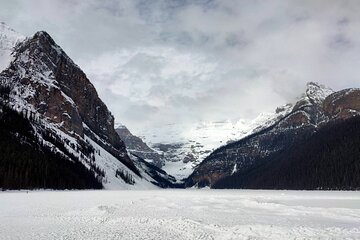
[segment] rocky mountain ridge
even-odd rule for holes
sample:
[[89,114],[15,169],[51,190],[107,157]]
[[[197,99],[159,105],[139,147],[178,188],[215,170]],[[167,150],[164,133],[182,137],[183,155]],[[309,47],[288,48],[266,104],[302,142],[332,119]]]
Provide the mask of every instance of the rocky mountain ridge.
[[164,165],[165,161],[164,156],[160,154],[153,149],[148,146],[141,138],[136,136],[131,133],[127,127],[123,125],[119,125],[115,129],[117,133],[124,142],[128,151],[135,155],[140,157],[146,161],[150,162],[154,165],[160,168]]
[[197,167],[187,180],[187,186],[196,185],[200,187],[214,184],[221,179],[231,175],[238,171],[249,169],[253,166],[263,164],[263,160],[272,155],[290,147],[299,140],[310,136],[322,127],[327,125],[329,122],[345,120],[360,113],[359,102],[360,104],[359,89],[349,89],[335,92],[317,83],[308,83],[306,92],[293,104],[289,104],[284,108],[280,108],[275,111],[279,113],[284,112],[268,122],[273,122],[272,125],[259,126],[255,132],[240,140],[221,147],[216,150]]

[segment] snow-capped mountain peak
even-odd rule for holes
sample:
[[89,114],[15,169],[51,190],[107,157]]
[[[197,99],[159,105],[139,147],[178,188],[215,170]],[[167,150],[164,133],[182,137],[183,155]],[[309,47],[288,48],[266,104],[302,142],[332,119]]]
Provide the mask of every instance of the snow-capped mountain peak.
[[3,22],[0,22],[0,48],[5,49],[12,49],[15,43],[21,41],[25,39],[25,37],[21,34],[17,32],[13,29],[11,28]]
[[326,97],[335,92],[330,88],[326,87],[325,85],[314,82],[308,82],[306,86],[307,88],[305,94],[305,96],[311,100],[315,103],[320,103],[324,101]]
[[8,26],[3,22],[0,22],[0,72],[8,66],[12,59],[11,53],[12,53],[14,48],[16,44],[25,39],[25,37]]

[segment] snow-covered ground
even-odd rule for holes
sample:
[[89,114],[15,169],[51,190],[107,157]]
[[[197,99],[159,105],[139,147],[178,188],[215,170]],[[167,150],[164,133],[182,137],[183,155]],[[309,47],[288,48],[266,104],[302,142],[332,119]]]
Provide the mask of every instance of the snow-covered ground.
[[237,190],[173,190],[125,191],[70,191],[60,192],[54,191],[16,192],[6,192],[0,193],[0,239],[321,239],[360,239],[360,192],[322,192],[292,191],[259,191]]

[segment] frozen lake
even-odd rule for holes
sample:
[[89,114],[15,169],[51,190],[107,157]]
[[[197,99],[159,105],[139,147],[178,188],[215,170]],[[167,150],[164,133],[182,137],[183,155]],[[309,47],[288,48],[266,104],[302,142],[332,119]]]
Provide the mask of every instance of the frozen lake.
[[318,192],[296,191],[260,191],[238,190],[156,190],[152,191],[68,191],[62,192],[52,191],[18,192],[0,192],[0,239],[164,239],[168,240],[173,239],[360,239],[360,192]]

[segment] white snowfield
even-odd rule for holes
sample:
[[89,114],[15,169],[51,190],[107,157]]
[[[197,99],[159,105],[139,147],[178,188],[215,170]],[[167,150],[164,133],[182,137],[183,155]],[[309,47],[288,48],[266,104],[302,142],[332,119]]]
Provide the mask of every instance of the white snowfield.
[[124,191],[56,191],[6,192],[0,193],[0,239],[163,239],[167,240],[178,239],[355,239],[360,239],[360,192],[255,191],[247,190],[159,190],[137,191],[122,190]]

